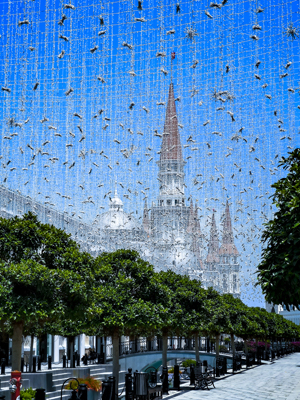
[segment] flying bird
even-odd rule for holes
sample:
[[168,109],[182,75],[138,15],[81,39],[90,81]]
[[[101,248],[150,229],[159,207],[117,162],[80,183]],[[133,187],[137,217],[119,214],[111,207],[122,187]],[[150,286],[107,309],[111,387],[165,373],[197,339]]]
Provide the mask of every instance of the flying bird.
[[19,27],[23,25],[29,25],[29,21],[27,20],[23,20],[25,21],[19,21],[18,24]]
[[213,18],[211,14],[206,10],[204,11],[206,15],[206,16],[210,18],[211,20]]
[[75,10],[76,9],[74,5],[70,4],[65,4],[64,7],[66,9],[70,9]]
[[99,47],[97,44],[96,46],[91,49],[90,50],[91,53],[93,54]]
[[67,42],[69,42],[69,41],[68,37],[67,37],[63,35],[59,35],[59,38]]

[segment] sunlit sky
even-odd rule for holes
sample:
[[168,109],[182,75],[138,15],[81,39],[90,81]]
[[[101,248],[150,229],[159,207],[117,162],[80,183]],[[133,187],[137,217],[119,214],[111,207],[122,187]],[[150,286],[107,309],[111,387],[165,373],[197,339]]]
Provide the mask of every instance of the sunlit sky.
[[[184,157],[187,162],[185,169],[186,196],[198,203],[201,228],[205,233],[209,233],[209,218],[214,208],[219,229],[226,198],[230,200],[236,245],[240,253],[242,298],[248,305],[264,305],[258,288],[254,289],[256,267],[261,255],[260,239],[262,224],[271,217],[274,210],[271,205],[272,183],[282,176],[282,171],[277,170],[278,160],[299,145],[300,86],[299,41],[299,1],[228,1],[223,7],[209,7],[210,2],[190,1],[142,1],[142,10],[138,10],[138,1],[109,1],[72,0],[73,9],[56,0],[34,1],[30,0],[9,2],[1,0],[0,8],[0,88],[1,148],[0,183],[62,211],[67,211],[91,224],[97,214],[109,209],[106,195],[118,181],[118,192],[124,203],[124,209],[140,219],[145,199],[151,204],[158,195],[157,167],[166,107],[168,88],[171,80],[171,52],[175,51],[176,57],[173,63],[173,77],[178,117]],[[67,18],[59,24],[64,14]]]

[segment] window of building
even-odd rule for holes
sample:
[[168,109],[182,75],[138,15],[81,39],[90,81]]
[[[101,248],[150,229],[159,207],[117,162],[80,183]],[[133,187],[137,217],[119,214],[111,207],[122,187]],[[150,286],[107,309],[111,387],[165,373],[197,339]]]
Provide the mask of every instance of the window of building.
[[179,203],[179,201],[177,200],[175,200],[175,205],[178,205]]
[[167,200],[167,205],[171,205],[172,203],[172,201],[171,200]]
[[234,292],[237,291],[237,279],[236,275],[233,275],[233,290]]
[[225,293],[228,291],[227,283],[227,279],[226,274],[223,274],[223,289]]
[[164,205],[164,201],[162,200],[160,200],[160,206],[163,206]]

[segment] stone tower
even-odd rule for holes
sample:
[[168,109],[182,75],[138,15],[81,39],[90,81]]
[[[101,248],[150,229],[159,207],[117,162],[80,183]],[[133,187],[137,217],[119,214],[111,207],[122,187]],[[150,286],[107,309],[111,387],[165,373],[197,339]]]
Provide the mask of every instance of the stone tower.
[[238,258],[239,254],[234,242],[230,212],[228,200],[226,201],[225,212],[223,222],[222,241],[221,246],[219,250],[220,264],[220,268],[221,280],[220,285],[223,291],[231,293],[238,298],[240,295],[240,280],[239,273],[240,267],[238,262]]
[[180,139],[174,95],[174,90],[173,83],[171,83],[169,89],[168,101],[160,154],[160,159],[157,163],[159,170],[158,174],[159,188],[159,194],[151,209],[151,234],[153,239],[161,240],[165,243],[174,243],[175,240],[186,241],[186,231],[188,226],[189,216],[189,208],[185,203],[184,166],[186,163],[183,159],[182,152],[182,148]]

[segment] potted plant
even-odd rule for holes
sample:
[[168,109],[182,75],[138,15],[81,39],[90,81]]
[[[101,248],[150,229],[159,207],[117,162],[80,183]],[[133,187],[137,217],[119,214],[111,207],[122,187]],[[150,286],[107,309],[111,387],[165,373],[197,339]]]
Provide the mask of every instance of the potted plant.
[[[87,376],[89,377],[81,378],[77,378],[79,384],[85,384],[87,385],[88,393],[88,400],[98,400],[99,398],[100,393],[102,385],[101,381],[91,376]],[[76,380],[72,380],[66,385],[65,389],[70,390],[77,389],[78,385],[77,381]]]
[[30,400],[35,399],[36,390],[35,390],[30,387],[30,388],[25,389],[21,389],[20,392],[20,400]]

